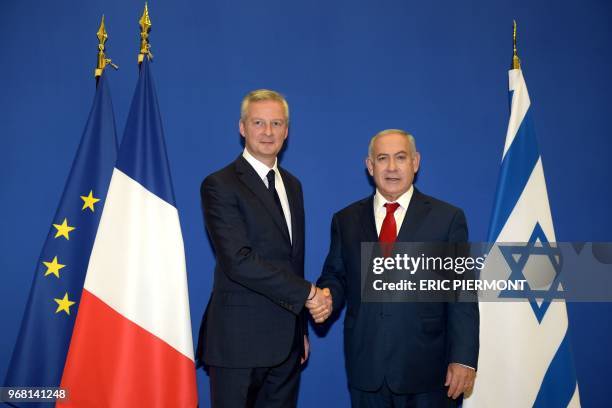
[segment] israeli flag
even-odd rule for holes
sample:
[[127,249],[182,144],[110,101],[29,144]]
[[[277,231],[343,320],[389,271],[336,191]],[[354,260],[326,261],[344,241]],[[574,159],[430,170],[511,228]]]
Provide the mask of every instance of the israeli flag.
[[[466,408],[580,407],[578,385],[569,341],[567,308],[564,301],[551,301],[533,296],[529,301],[519,302],[480,303],[480,350],[477,376],[473,392],[463,403]],[[531,114],[529,96],[521,69],[511,69],[509,73],[509,87],[511,102],[511,111],[488,241],[492,242],[521,243],[529,242],[544,246],[556,241],[541,158],[536,139]],[[511,271],[507,277],[521,279],[526,262],[522,261],[510,266]],[[563,289],[555,283],[549,290]]]

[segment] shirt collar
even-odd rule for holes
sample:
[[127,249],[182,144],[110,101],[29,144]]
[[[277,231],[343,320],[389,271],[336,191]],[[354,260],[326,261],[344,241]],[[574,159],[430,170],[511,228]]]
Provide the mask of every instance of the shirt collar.
[[260,177],[263,180],[267,178],[267,175],[270,170],[274,170],[278,174],[278,169],[277,164],[278,160],[276,158],[274,165],[271,169],[265,164],[260,161],[250,154],[245,146],[245,148],[243,152],[243,156],[247,161],[254,169]]
[[[408,208],[410,202],[413,195],[414,190],[414,186],[411,184],[410,188],[395,201],[393,202],[397,202],[404,211]],[[384,204],[390,202],[386,200],[379,191],[377,188],[373,199],[374,203],[374,211],[380,211],[381,209],[385,211]]]

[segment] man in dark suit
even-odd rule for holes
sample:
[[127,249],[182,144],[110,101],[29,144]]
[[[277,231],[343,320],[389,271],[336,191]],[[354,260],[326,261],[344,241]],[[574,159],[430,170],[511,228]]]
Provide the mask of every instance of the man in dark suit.
[[308,358],[307,322],[304,311],[304,305],[322,314],[331,308],[331,298],[304,278],[304,214],[302,190],[299,180],[278,165],[277,156],[288,134],[289,112],[287,103],[283,96],[271,90],[258,90],[250,93],[243,99],[239,129],[245,141],[245,148],[242,154],[228,166],[206,177],[201,186],[201,194],[206,225],[216,256],[213,290],[201,326],[196,357],[199,365],[205,364],[209,367],[212,406],[216,408],[265,407],[292,407],[296,406],[301,364]]
[[473,387],[478,354],[479,316],[477,303],[365,303],[361,297],[361,242],[380,242],[388,245],[394,242],[466,242],[468,237],[466,219],[461,210],[437,199],[424,195],[413,186],[414,177],[419,168],[420,156],[416,150],[414,138],[403,130],[391,129],[380,132],[371,139],[366,164],[376,186],[375,194],[348,206],[334,215],[330,249],[318,285],[331,289],[334,310],[339,310],[346,301],[347,307],[344,325],[345,357],[352,407],[441,407],[454,406],[456,397]]

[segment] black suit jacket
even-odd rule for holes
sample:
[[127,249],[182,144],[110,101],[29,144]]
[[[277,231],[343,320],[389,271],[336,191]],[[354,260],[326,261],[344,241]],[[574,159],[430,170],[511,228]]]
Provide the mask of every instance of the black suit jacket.
[[[385,379],[391,390],[397,393],[419,393],[441,389],[445,380],[447,366],[451,361],[476,368],[478,354],[479,332],[479,315],[477,303],[361,303],[360,242],[374,242],[378,241],[373,211],[373,196],[352,204],[333,216],[330,248],[318,286],[330,288],[333,296],[334,309],[339,310],[346,301],[347,308],[344,322],[345,358],[348,380],[351,387],[367,391],[376,391]],[[462,210],[423,194],[415,189],[397,238],[397,242],[465,242],[468,236],[466,220]]]
[[304,215],[302,189],[298,179],[279,167],[290,205],[293,245],[289,238],[285,221],[264,183],[253,168],[241,155],[230,165],[208,176],[202,183],[201,193],[205,222],[216,256],[213,290],[200,329],[196,358],[199,364],[233,368],[256,367],[269,367],[279,364],[288,356],[297,335],[303,349],[302,336],[307,328],[303,305],[310,291],[310,283],[303,279],[304,251]]

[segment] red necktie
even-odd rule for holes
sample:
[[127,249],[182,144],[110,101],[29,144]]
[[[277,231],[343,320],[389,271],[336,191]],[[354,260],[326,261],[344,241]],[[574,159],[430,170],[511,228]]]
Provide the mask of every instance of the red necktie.
[[383,205],[386,207],[386,215],[383,221],[379,236],[379,241],[382,245],[383,253],[385,257],[390,256],[393,244],[396,240],[397,236],[397,228],[394,213],[400,205],[397,203],[387,203]]

